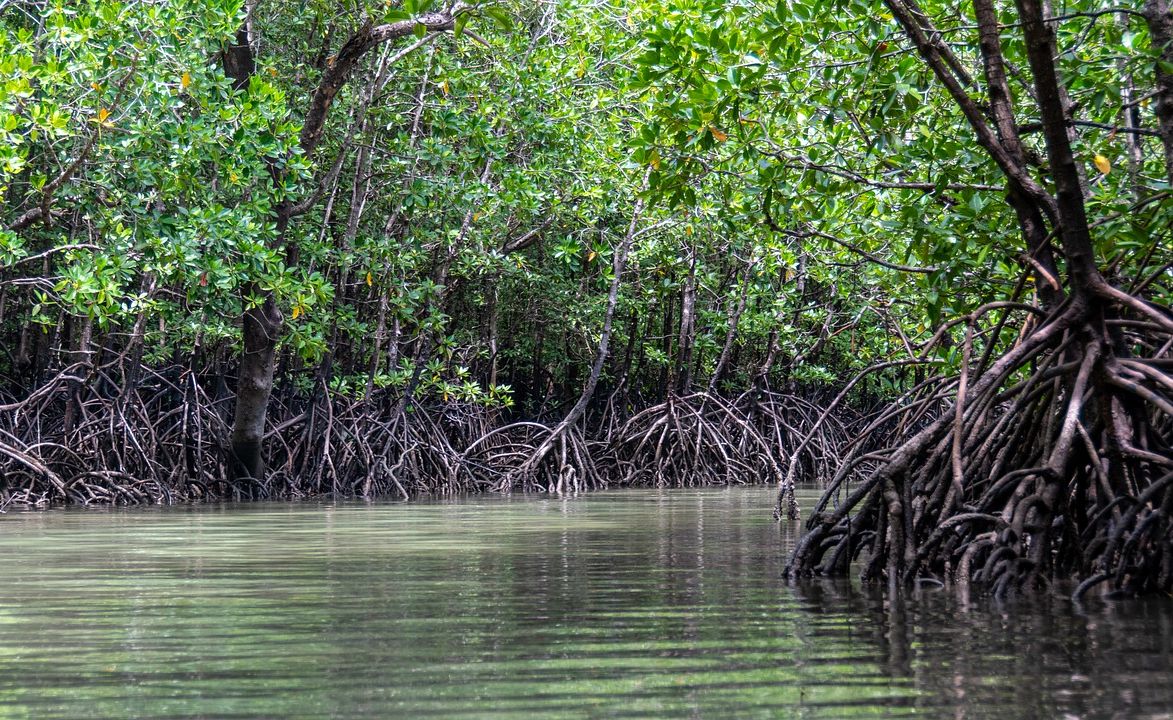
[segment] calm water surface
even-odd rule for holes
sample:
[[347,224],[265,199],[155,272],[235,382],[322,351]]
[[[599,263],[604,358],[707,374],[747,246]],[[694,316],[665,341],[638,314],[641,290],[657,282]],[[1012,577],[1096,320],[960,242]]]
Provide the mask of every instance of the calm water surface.
[[778,581],[782,559],[796,529],[769,522],[770,489],[619,491],[568,499],[490,497],[416,504],[261,505],[22,513],[0,516],[0,718],[383,718],[729,717],[1170,718],[1173,711],[1173,601],[1167,598],[1074,608],[1064,601],[1008,606],[927,590],[896,605],[844,583],[788,588]]

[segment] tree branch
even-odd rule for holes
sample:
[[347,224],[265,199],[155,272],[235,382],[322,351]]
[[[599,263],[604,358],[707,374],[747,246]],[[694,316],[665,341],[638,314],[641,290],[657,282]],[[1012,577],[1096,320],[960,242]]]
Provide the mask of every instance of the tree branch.
[[[366,24],[350,37],[335,56],[329,59],[324,73],[312,97],[300,137],[300,145],[307,155],[311,154],[321,140],[327,114],[338,92],[345,84],[359,62],[369,50],[381,44],[402,38],[415,32],[419,26],[429,33],[438,33],[453,29],[457,17],[468,10],[468,5],[458,2],[450,8],[437,12],[423,14],[415,18],[377,26]],[[398,59],[428,41],[426,36],[394,58]]]

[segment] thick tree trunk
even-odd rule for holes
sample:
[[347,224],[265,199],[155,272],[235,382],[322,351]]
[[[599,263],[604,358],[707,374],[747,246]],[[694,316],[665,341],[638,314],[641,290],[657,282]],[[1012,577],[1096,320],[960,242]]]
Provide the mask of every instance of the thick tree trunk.
[[263,481],[265,467],[263,445],[267,406],[272,391],[276,354],[276,340],[282,324],[282,316],[272,298],[268,297],[261,305],[247,310],[243,313],[242,326],[244,350],[239,371],[235,412],[231,441],[230,477],[234,480],[250,479],[255,482]]
[[[1012,162],[1026,174],[1027,170],[1026,158],[1014,114],[1012,96],[1006,74],[1000,39],[1000,26],[992,0],[974,0],[974,6],[979,28],[979,43],[987,84],[991,115],[999,138]],[[1063,298],[1062,288],[1058,280],[1059,275],[1052,251],[1050,238],[1041,209],[1031,198],[1027,190],[1014,177],[1008,177],[1008,202],[1016,213],[1025,246],[1024,257],[1036,264],[1036,291],[1044,307],[1055,307]]]
[[1053,31],[1047,26],[1042,3],[1037,0],[1017,0],[1029,61],[1034,79],[1037,99],[1053,179],[1055,184],[1060,236],[1074,292],[1087,292],[1100,287],[1104,282],[1097,267],[1085,208],[1083,186],[1070,141],[1064,95],[1055,64],[1056,49]]
[[222,61],[225,74],[232,79],[234,89],[239,91],[244,90],[248,87],[250,79],[255,72],[255,62],[246,21],[238,31],[232,45],[225,49],[222,55]]

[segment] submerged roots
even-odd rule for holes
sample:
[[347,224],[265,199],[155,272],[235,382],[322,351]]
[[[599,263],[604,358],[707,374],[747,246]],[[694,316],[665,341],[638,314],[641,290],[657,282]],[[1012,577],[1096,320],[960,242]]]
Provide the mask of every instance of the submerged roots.
[[[1062,577],[1077,577],[1076,597],[1099,585],[1124,593],[1173,590],[1173,361],[1173,324],[1155,308],[1141,316],[1106,313],[1104,305],[1077,297],[1046,316],[1034,308],[1000,303],[969,315],[962,374],[928,381],[871,423],[848,454],[812,515],[785,571],[790,576],[846,574],[854,560],[863,559],[862,576],[904,586],[925,578],[983,584],[1000,596]],[[1004,314],[995,327],[1001,331],[1010,313],[1026,312],[1027,323],[1018,342],[995,362],[990,362],[998,332],[979,356],[979,320],[998,309]],[[895,436],[903,441],[883,447],[878,439]]]
[[838,449],[847,440],[847,418],[838,416],[820,424],[821,408],[811,402],[790,394],[754,390],[731,402],[707,392],[672,398],[632,416],[616,433],[612,443],[614,482],[624,485],[653,485],[659,487],[776,483],[780,489],[775,515],[798,518],[798,507],[794,492],[795,478],[826,478],[839,461]]
[[26,399],[0,406],[0,498],[0,505],[97,504],[130,504],[227,499],[295,498],[317,495],[364,496],[454,492],[470,489],[460,482],[457,451],[487,431],[494,419],[491,412],[454,403],[433,407],[398,408],[388,403],[354,401],[320,394],[303,403],[277,408],[266,438],[271,464],[262,482],[246,478],[232,481],[227,472],[230,400],[212,395],[196,375],[178,369],[145,377],[124,393],[108,392],[121,384],[79,365],[67,368]]
[[836,451],[849,435],[838,416],[823,424],[812,441],[795,454],[795,442],[807,435],[821,408],[793,395],[763,391],[728,400],[706,392],[674,397],[624,419],[604,418],[594,435],[584,432],[583,423],[550,425],[536,421],[503,424],[496,411],[461,403],[405,403],[391,396],[358,401],[332,395],[323,387],[310,398],[271,407],[272,425],[266,437],[270,465],[263,481],[227,479],[230,400],[226,391],[208,393],[218,385],[181,368],[153,374],[136,382],[130,392],[106,392],[123,384],[81,365],[67,368],[34,394],[0,407],[0,504],[134,504],[219,499],[299,498],[308,496],[365,497],[488,491],[579,492],[617,486],[675,487],[779,483],[788,513],[797,514],[793,493],[793,478],[826,476],[839,460]]
[[[503,491],[516,489],[567,492],[627,486],[680,487],[775,483],[783,484],[795,441],[807,432],[820,410],[814,404],[791,395],[765,392],[744,395],[732,401],[707,393],[673,396],[636,414],[593,439],[586,438],[576,426],[562,429],[532,422],[515,423],[487,432],[462,454],[460,465],[474,487]],[[802,466],[799,477],[818,477],[837,462],[836,449],[846,437],[844,422],[837,417],[794,460]],[[784,488],[790,512],[796,513],[792,475]]]
[[596,461],[599,443],[587,441],[576,427],[558,428],[535,422],[521,422],[503,426],[490,431],[476,441],[461,455],[460,465],[472,488],[502,492],[515,490],[571,493],[607,487]]

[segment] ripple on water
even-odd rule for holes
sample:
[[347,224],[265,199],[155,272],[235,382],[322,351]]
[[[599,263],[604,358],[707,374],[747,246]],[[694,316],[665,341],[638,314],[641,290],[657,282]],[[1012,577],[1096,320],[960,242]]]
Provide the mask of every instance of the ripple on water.
[[90,512],[72,511],[0,515],[0,556],[5,560],[0,590],[0,717],[70,718],[451,717],[487,718],[698,717],[1166,717],[1173,708],[1173,610],[1167,600],[1123,603],[1082,616],[1063,603],[1005,609],[929,590],[900,603],[836,582],[788,588],[778,581],[786,545],[795,530],[769,522],[772,493],[767,487],[690,491],[615,491],[571,499],[490,497],[406,504],[266,504]]

